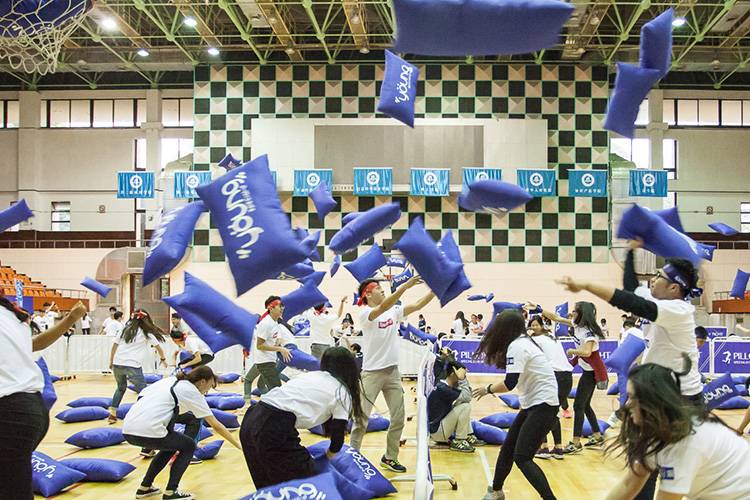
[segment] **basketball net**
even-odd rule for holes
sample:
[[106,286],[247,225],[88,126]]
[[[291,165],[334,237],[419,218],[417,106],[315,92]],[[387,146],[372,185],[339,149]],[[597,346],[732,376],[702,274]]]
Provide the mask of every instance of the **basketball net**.
[[[55,8],[53,17],[50,0],[10,0],[11,4],[7,12],[0,15],[0,59],[6,59],[11,67],[15,70],[43,75],[55,72],[58,64],[58,57],[64,43],[82,23],[91,4],[90,0],[54,0]],[[28,7],[36,3],[35,8]]]

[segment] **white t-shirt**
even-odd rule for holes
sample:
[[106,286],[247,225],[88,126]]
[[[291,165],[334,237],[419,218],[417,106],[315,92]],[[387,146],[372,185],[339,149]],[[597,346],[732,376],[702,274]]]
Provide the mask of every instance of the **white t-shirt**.
[[118,345],[113,361],[114,365],[137,368],[141,368],[145,357],[149,352],[150,348],[157,346],[159,343],[155,338],[144,334],[143,330],[139,329],[133,341],[129,343],[122,338],[122,334],[114,339],[113,343]]
[[334,326],[339,320],[337,315],[327,310],[319,315],[315,310],[311,309],[304,312],[302,316],[309,321],[310,327],[310,335],[311,343],[327,345],[332,345],[333,339],[331,332]]
[[[175,377],[168,377],[150,385],[141,392],[138,400],[131,408],[125,417],[122,430],[124,434],[153,438],[161,438],[167,435],[167,426],[172,418],[175,404],[170,390],[177,380]],[[173,388],[179,405],[179,414],[191,412],[199,419],[211,416],[212,413],[204,397],[193,383],[183,379]]]
[[506,358],[506,374],[516,373],[520,374],[517,387],[521,409],[526,409],[539,404],[545,403],[554,406],[559,405],[557,390],[557,382],[550,362],[540,345],[535,345],[530,337],[524,335],[514,340],[509,346]]
[[188,336],[185,341],[185,347],[184,349],[194,354],[198,353],[203,354],[211,355],[215,354],[213,352],[207,344],[197,336]]
[[561,343],[547,335],[542,334],[542,335],[533,336],[533,340],[540,346],[552,365],[553,372],[572,372],[573,368],[568,359]]
[[29,393],[40,392],[44,386],[44,380],[41,371],[34,361],[32,346],[32,338],[30,326],[19,321],[14,314],[0,306],[0,398],[17,393]]
[[82,329],[86,329],[90,328],[91,324],[91,320],[90,317],[86,316],[86,317],[81,318],[81,327]]
[[683,367],[682,353],[687,353],[690,358],[692,365],[689,373],[680,379],[681,391],[683,395],[691,396],[702,392],[702,387],[699,369],[699,356],[694,335],[695,325],[694,315],[695,307],[688,302],[680,299],[663,300],[655,299],[648,288],[641,286],[636,289],[634,293],[643,298],[657,304],[657,320],[651,323],[648,333],[650,338],[649,347],[643,358],[643,363],[654,363],[671,369],[678,372],[682,371]]
[[464,329],[463,322],[459,319],[455,319],[452,324],[452,328],[454,336],[465,336],[466,334],[466,330]]
[[483,332],[484,328],[481,322],[473,323],[470,322],[469,327],[470,334],[477,335],[481,334]]
[[359,319],[362,330],[362,341],[363,361],[362,370],[367,371],[378,370],[398,365],[399,357],[399,324],[404,319],[403,306],[395,305],[373,320],[369,321],[369,315],[373,308],[367,305],[359,307]]
[[[573,338],[577,347],[581,347],[585,343],[593,342],[594,344],[592,351],[599,351],[599,338],[587,328],[575,326],[574,329]],[[578,364],[585,371],[592,371],[593,369],[583,358],[579,357]]]
[[256,339],[263,339],[266,344],[274,346],[280,344],[282,334],[280,330],[285,327],[281,325],[268,314],[258,323],[255,329],[254,339],[252,343],[252,359],[255,364],[266,363],[276,363],[277,356],[275,351],[262,351],[257,348],[257,343]]
[[623,341],[628,335],[632,335],[638,338],[643,339],[644,339],[644,337],[643,333],[639,328],[635,327],[631,327],[626,330],[623,331],[622,336]]
[[750,444],[732,430],[719,423],[705,422],[695,426],[693,434],[687,436],[677,443],[669,445],[656,454],[655,459],[660,475],[659,491],[681,495],[690,499],[725,500],[750,499]]
[[56,320],[59,318],[59,313],[51,310],[47,312],[46,312],[45,316],[47,324],[47,328],[50,328],[55,325]]
[[109,319],[109,323],[107,323],[104,329],[105,336],[115,337],[119,337],[125,325],[121,322],[113,319]]
[[261,401],[283,411],[294,413],[296,417],[296,429],[307,429],[322,424],[330,419],[348,420],[352,405],[350,396],[345,386],[327,372],[323,371],[306,372],[291,379],[285,385],[273,389],[261,397]]

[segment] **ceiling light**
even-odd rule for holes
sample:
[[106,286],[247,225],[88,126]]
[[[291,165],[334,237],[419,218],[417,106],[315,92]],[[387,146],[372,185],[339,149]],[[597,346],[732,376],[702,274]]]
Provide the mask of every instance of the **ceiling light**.
[[137,55],[141,57],[147,57],[150,55],[148,51],[145,49],[142,48],[137,51]]
[[197,21],[194,17],[187,16],[186,18],[185,16],[183,23],[187,26],[192,28],[197,26]]
[[277,21],[276,17],[272,16],[271,15],[268,19],[269,24],[275,24]]
[[600,23],[600,18],[596,16],[595,16],[590,19],[590,24],[592,25],[596,25]]
[[359,49],[359,52],[363,54],[369,54],[370,50],[368,47],[363,47]]
[[212,56],[217,56],[221,53],[220,52],[217,48],[213,47],[209,47],[207,50],[208,54]]
[[295,53],[295,49],[291,47],[287,47],[285,50],[286,53],[291,55],[291,54]]
[[100,22],[100,24],[105,30],[112,31],[117,29],[117,24],[115,20],[113,18],[109,17],[104,17]]
[[355,13],[351,18],[352,25],[353,24],[359,24],[361,20],[359,14]]
[[681,27],[685,25],[687,21],[684,17],[677,17],[673,19],[672,24],[673,27]]

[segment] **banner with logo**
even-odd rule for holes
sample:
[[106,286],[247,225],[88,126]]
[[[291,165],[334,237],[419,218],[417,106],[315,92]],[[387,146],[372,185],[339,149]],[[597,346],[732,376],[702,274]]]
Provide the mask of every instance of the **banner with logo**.
[[[567,318],[569,313],[568,302],[555,306],[555,314],[563,318]],[[555,337],[568,336],[568,326],[562,323],[555,322]]]
[[474,374],[491,374],[504,373],[504,371],[492,366],[485,364],[482,359],[474,359],[474,354],[480,343],[479,339],[451,339],[443,338],[440,343],[441,348],[446,347],[451,348],[456,360],[464,365],[469,373]]
[[118,172],[118,187],[117,198],[154,198],[155,182],[155,176],[153,172]]
[[710,372],[711,368],[711,348],[712,350],[711,342],[706,342],[698,349],[699,355],[699,371],[702,373],[706,373]]
[[574,197],[607,197],[607,180],[608,178],[607,171],[601,170],[591,170],[576,169],[568,171],[569,181],[568,195]]
[[175,199],[190,198],[197,198],[198,196],[195,190],[198,187],[210,183],[212,179],[210,171],[176,171],[174,174],[174,185],[173,196]]
[[449,196],[450,169],[433,169],[411,168],[411,183],[410,194],[414,196]]
[[[611,354],[618,347],[618,340],[599,340],[599,353],[603,361],[606,361]],[[575,342],[572,340],[559,340],[565,352],[568,349],[575,348]],[[573,373],[580,374],[582,370],[579,363],[573,368]],[[614,371],[608,368],[608,372],[614,373]]]
[[666,197],[668,184],[667,177],[667,172],[663,170],[656,170],[635,169],[630,170],[629,185],[629,196],[656,197]]
[[502,180],[502,170],[498,168],[483,168],[472,167],[470,168],[463,168],[463,188],[467,188],[473,182],[481,180]]
[[329,191],[332,191],[333,185],[333,175],[331,169],[306,169],[304,170],[294,170],[294,196],[306,196],[317,188],[321,182],[325,182],[328,187]]
[[393,183],[392,168],[354,168],[354,173],[353,194],[357,196],[392,195]]
[[528,191],[533,197],[556,196],[556,176],[554,170],[546,169],[519,169],[517,172],[517,184]]
[[728,328],[723,326],[705,326],[708,335],[708,339],[713,339],[717,337],[727,337],[728,333]]
[[19,304],[22,308],[23,302],[23,288],[24,290],[23,282],[19,279],[14,279],[15,283],[16,303]]
[[750,373],[750,341],[731,341],[718,338],[713,341],[713,373]]

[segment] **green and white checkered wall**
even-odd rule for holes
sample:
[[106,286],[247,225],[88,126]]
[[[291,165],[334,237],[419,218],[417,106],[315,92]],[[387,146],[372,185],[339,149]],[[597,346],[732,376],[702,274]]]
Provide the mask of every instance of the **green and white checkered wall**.
[[[457,206],[457,194],[444,198],[413,197],[396,192],[393,197],[357,197],[349,193],[334,193],[340,207],[326,218],[325,228],[318,222],[311,200],[281,192],[282,207],[289,214],[293,226],[324,230],[326,244],[340,227],[343,215],[392,201],[400,202],[405,216],[393,227],[375,236],[375,241],[386,247],[404,233],[413,217],[423,216],[427,228],[437,240],[443,230],[452,229],[466,262],[607,262],[609,258],[609,206],[607,198],[567,198],[567,171],[574,168],[608,169],[608,133],[602,129],[608,94],[607,67],[488,64],[464,65],[421,64],[416,105],[417,118],[542,118],[548,121],[548,168],[557,170],[559,197],[536,198],[523,208],[502,216],[465,212]],[[215,165],[230,151],[237,158],[248,160],[264,152],[250,150],[253,119],[259,118],[388,118],[375,112],[383,65],[198,66],[195,71],[194,92],[194,169],[214,171],[214,178],[224,171]],[[207,262],[224,260],[220,236],[207,217],[202,218],[194,236],[194,260]],[[343,258],[350,261],[368,249],[369,242]],[[323,260],[330,261],[333,255],[321,245]]]

